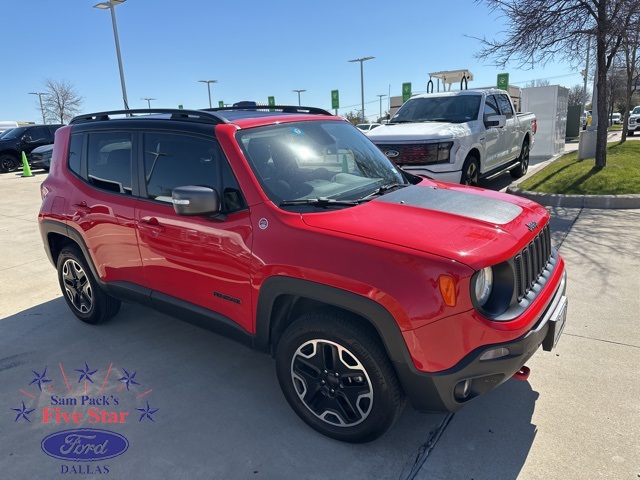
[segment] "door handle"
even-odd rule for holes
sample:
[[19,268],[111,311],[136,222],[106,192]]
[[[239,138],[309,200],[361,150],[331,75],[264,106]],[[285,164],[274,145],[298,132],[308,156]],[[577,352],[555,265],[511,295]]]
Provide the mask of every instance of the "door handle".
[[158,221],[155,217],[147,217],[140,220],[139,225],[140,230],[148,233],[154,237],[158,236],[160,233],[164,232],[165,228]]

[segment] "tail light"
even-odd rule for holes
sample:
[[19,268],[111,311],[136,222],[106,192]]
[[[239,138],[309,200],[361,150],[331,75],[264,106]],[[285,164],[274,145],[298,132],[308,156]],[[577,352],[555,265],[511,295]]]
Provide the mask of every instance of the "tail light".
[[40,188],[41,198],[44,202],[44,200],[46,197],[50,192],[50,190],[43,184],[40,185]]
[[537,130],[537,119],[536,117],[533,121],[533,131],[534,135],[536,134]]

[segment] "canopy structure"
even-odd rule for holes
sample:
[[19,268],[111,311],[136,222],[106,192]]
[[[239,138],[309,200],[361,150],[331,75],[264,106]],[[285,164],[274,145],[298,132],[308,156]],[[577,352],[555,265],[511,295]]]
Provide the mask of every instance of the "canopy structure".
[[444,71],[429,73],[430,79],[427,88],[427,92],[432,93],[433,91],[433,78],[440,80],[445,88],[445,91],[450,91],[453,83],[460,83],[460,89],[467,89],[468,82],[473,80],[473,74],[468,70],[462,70]]

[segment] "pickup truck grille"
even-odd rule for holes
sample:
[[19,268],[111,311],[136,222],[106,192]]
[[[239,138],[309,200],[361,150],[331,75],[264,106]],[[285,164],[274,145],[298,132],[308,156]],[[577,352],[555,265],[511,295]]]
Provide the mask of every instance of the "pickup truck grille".
[[398,166],[409,165],[419,165],[445,163],[449,163],[449,158],[438,160],[438,143],[422,144],[382,144],[376,143],[376,145],[388,158]]
[[518,254],[514,258],[514,262],[516,278],[516,289],[518,301],[521,301],[529,292],[533,287],[547,266],[552,254],[549,225],[547,224],[539,234]]

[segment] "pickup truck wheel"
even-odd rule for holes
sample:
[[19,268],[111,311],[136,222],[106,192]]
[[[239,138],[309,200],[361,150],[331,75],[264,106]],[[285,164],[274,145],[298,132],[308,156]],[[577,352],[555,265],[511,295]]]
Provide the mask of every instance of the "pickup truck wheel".
[[17,158],[12,155],[8,154],[3,154],[5,155],[0,155],[0,172],[13,172],[17,170],[19,164]]
[[326,436],[346,442],[357,443],[372,441],[387,431],[398,418],[404,406],[404,396],[395,372],[379,340],[366,330],[357,325],[358,319],[342,312],[327,309],[305,314],[288,327],[281,338],[276,351],[276,365],[279,382],[285,397],[298,416],[311,427]]
[[59,283],[64,297],[71,311],[82,321],[89,324],[96,324],[106,321],[117,314],[121,305],[120,301],[107,294],[99,287],[86,263],[85,259],[78,249],[74,247],[65,247],[61,252],[58,258],[57,266]]
[[477,158],[471,155],[466,158],[463,167],[462,172],[461,179],[460,183],[464,185],[477,186],[479,179],[479,162]]
[[529,145],[528,141],[524,141],[519,158],[519,162],[518,166],[511,170],[510,169],[510,173],[513,178],[520,178],[526,174],[528,170],[529,160],[530,154]]

